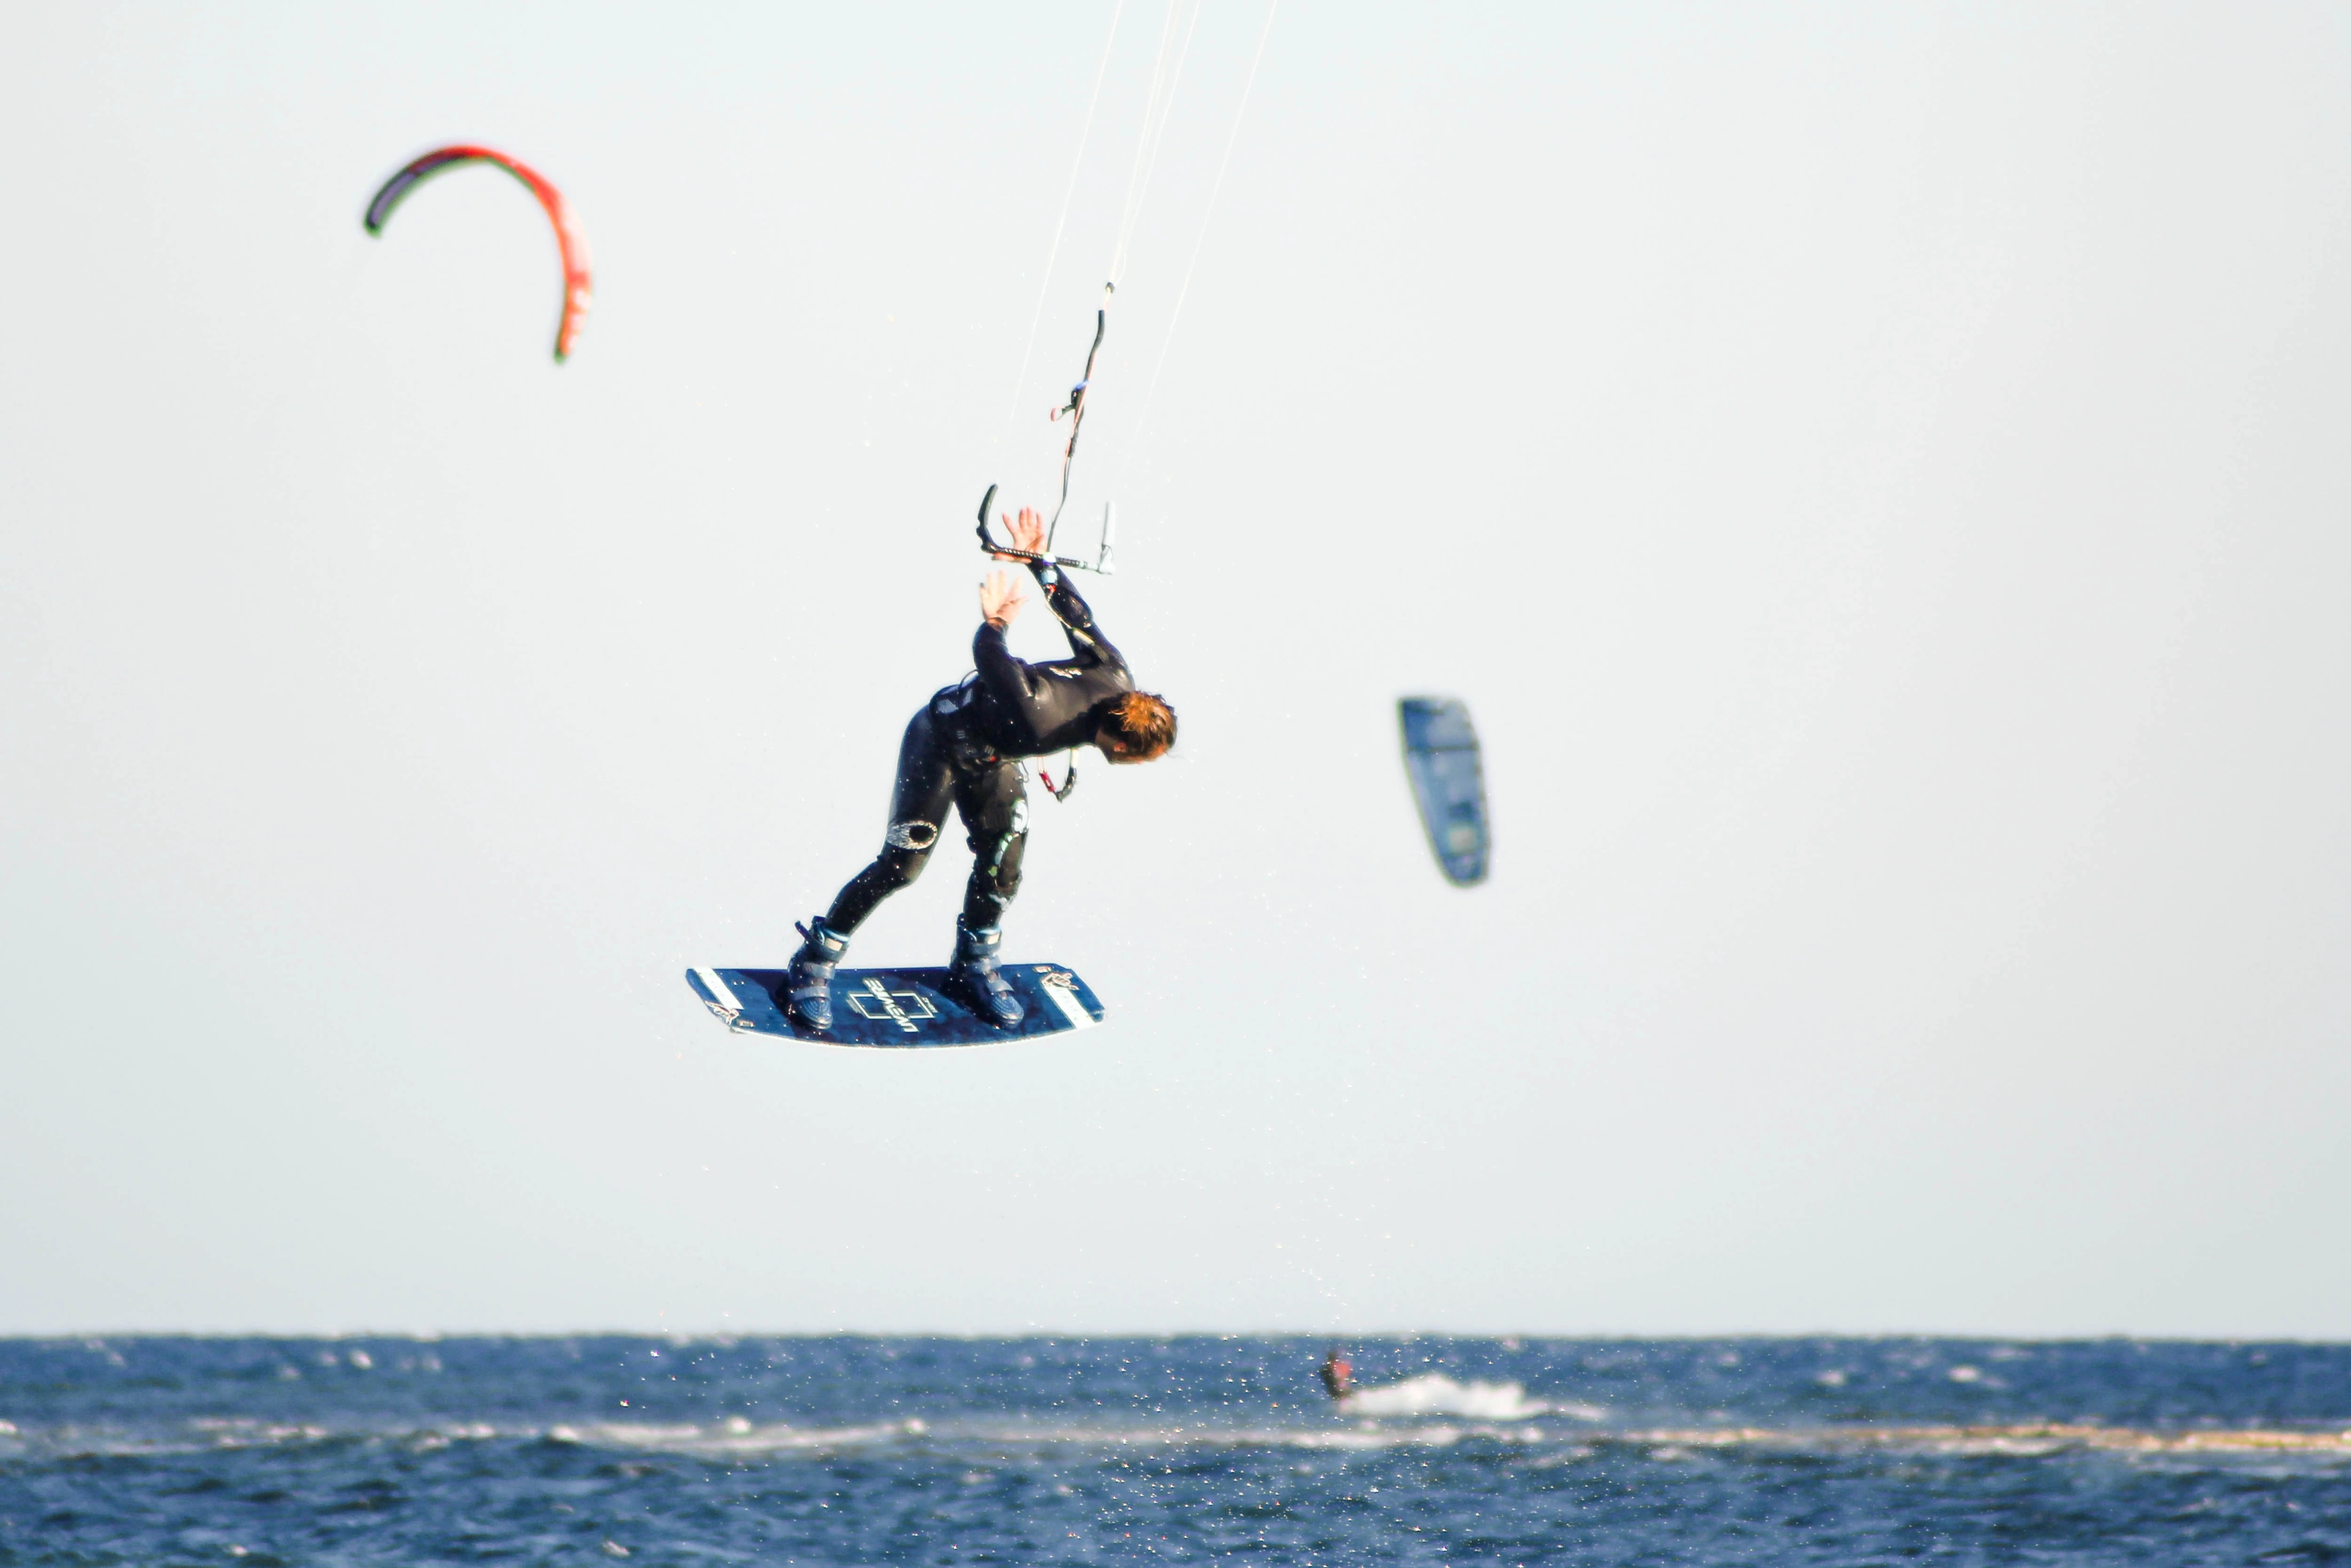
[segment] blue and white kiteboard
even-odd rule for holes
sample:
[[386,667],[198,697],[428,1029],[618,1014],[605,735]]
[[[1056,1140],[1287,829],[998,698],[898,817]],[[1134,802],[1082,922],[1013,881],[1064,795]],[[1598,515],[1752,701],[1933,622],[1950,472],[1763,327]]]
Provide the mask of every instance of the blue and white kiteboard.
[[686,978],[697,997],[729,1030],[842,1046],[895,1048],[971,1046],[1043,1037],[1092,1027],[1105,1019],[1105,1009],[1090,988],[1072,971],[1057,964],[1003,964],[1000,970],[1024,1006],[1020,1024],[1006,1030],[977,1018],[945,968],[838,969],[831,981],[832,1027],[820,1033],[791,1020],[785,1007],[786,970],[690,967]]

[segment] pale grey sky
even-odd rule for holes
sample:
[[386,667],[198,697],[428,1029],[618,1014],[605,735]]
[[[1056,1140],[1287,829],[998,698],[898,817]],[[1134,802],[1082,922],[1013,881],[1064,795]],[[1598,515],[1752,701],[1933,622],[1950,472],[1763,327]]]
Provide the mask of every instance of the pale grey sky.
[[[731,1038],[684,986],[688,963],[768,964],[877,842],[898,729],[967,660],[980,488],[1040,497],[1118,222],[1164,4],[1129,0],[1026,382],[1015,379],[1111,6],[14,5],[0,26],[0,121],[13,148],[0,290],[0,1329],[1871,1330],[2351,1335],[2350,925],[2351,13],[2334,5],[1387,6],[1286,0],[1146,427],[1136,423],[1266,12],[1206,0],[1106,345],[1071,507],[1121,502],[1123,572],[1092,591],[1103,624],[1184,716],[1179,758],[1041,802],[1010,949],[1079,966],[1112,1007],[1113,1028],[1012,1050],[895,1056]],[[1392,715],[1404,691],[1464,695],[1486,736],[1498,848],[1487,887],[1447,888],[1411,820]],[[460,138],[507,147],[565,185],[595,246],[597,304],[569,367],[548,363],[559,278],[537,207],[488,171],[437,181],[371,241],[358,221],[374,184],[416,151]],[[939,962],[962,871],[949,856],[860,935],[861,960]]]

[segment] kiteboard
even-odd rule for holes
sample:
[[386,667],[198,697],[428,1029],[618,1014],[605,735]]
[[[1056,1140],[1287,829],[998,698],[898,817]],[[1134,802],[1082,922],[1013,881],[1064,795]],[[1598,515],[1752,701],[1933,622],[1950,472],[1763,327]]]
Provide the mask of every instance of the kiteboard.
[[999,971],[1013,988],[1025,1010],[1020,1023],[1007,1030],[978,1018],[945,968],[838,969],[831,980],[832,1027],[820,1033],[790,1018],[786,1008],[787,971],[693,967],[685,977],[697,998],[732,1030],[827,1044],[876,1048],[917,1048],[969,1046],[1044,1037],[1092,1027],[1105,1019],[1105,1009],[1090,988],[1072,970],[1052,964],[1005,964]]

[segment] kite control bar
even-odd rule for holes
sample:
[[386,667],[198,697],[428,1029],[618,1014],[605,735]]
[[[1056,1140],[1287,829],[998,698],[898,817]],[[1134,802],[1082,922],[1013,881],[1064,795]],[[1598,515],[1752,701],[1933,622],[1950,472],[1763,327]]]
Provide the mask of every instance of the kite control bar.
[[1047,562],[1054,565],[1109,575],[1113,572],[1115,512],[1113,505],[1106,503],[1097,560],[1092,561],[1050,554],[1050,535],[1047,552],[1032,552],[996,542],[990,532],[998,486],[991,484],[983,498],[978,510],[977,532],[984,550],[996,555],[1030,562]]

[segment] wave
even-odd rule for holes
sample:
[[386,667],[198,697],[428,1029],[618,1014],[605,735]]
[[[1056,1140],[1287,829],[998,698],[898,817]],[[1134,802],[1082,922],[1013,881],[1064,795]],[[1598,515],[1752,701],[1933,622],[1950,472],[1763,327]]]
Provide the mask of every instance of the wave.
[[[2351,1460],[2351,1430],[2207,1427],[2167,1430],[2050,1422],[1963,1426],[1856,1424],[1813,1427],[1595,1427],[1600,1412],[1528,1400],[1516,1384],[1459,1384],[1437,1375],[1359,1391],[1340,1404],[1343,1413],[1369,1417],[1363,1396],[1387,1396],[1377,1414],[1457,1417],[1384,1427],[1369,1418],[1347,1424],[1137,1424],[904,1420],[834,1426],[758,1425],[739,1416],[708,1424],[591,1421],[538,1426],[450,1421],[401,1427],[336,1427],[231,1418],[195,1419],[142,1432],[91,1425],[0,1428],[0,1462],[335,1444],[380,1444],[423,1453],[471,1442],[543,1442],[608,1451],[662,1453],[720,1462],[819,1456],[862,1447],[975,1457],[1071,1449],[1165,1451],[1173,1448],[1270,1449],[1344,1454],[1485,1442],[1553,1453],[1544,1463],[1568,1463],[1608,1452],[1668,1461],[1740,1450],[2019,1457],[2094,1454],[2226,1458],[2261,1457]],[[1572,1416],[1579,1425],[1566,1429],[1532,1425],[1527,1418],[1539,1411]]]
[[1466,1439],[1487,1438],[1512,1442],[1543,1441],[1541,1429],[1476,1425],[1431,1424],[1388,1429],[1371,1427],[1199,1425],[1078,1425],[1056,1423],[946,1422],[935,1425],[917,1419],[868,1427],[802,1428],[780,1425],[759,1427],[737,1418],[716,1427],[617,1423],[550,1428],[549,1437],[559,1441],[722,1457],[826,1448],[894,1440],[938,1449],[1031,1450],[1051,1448],[1278,1448],[1314,1451],[1364,1451],[1408,1447],[1446,1447]]
[[885,1446],[936,1451],[1021,1453],[1048,1449],[1281,1448],[1338,1452],[1442,1447],[1479,1439],[1521,1444],[1545,1441],[1541,1428],[1479,1423],[1427,1423],[1388,1428],[1362,1425],[1138,1424],[1132,1426],[1039,1422],[902,1420],[846,1426],[806,1427],[736,1418],[710,1424],[591,1421],[537,1426],[454,1421],[408,1427],[336,1427],[230,1418],[199,1418],[145,1432],[106,1427],[19,1427],[0,1437],[0,1459],[138,1456],[319,1445],[375,1444],[426,1454],[465,1442],[541,1442],[601,1450],[668,1454],[720,1460],[827,1454],[847,1448]]
[[2140,1454],[2192,1454],[2302,1453],[2351,1457],[2351,1430],[2335,1432],[2267,1428],[2210,1428],[2168,1431],[2069,1423],[2017,1423],[1977,1426],[1835,1426],[1808,1428],[1671,1428],[1584,1434],[1584,1442],[1688,1449],[1750,1447],[1792,1448],[1874,1448],[1964,1455],[2038,1455],[2087,1451]]
[[1343,1414],[1360,1416],[1449,1416],[1492,1421],[1518,1421],[1553,1412],[1589,1421],[1604,1418],[1605,1412],[1589,1406],[1562,1406],[1528,1398],[1520,1383],[1458,1382],[1442,1374],[1427,1374],[1393,1384],[1354,1388],[1335,1402]]
[[919,1419],[835,1427],[800,1427],[783,1423],[756,1424],[741,1416],[709,1426],[610,1422],[553,1426],[543,1434],[547,1440],[591,1447],[620,1448],[702,1455],[707,1457],[758,1456],[872,1445],[927,1433],[927,1425]]

